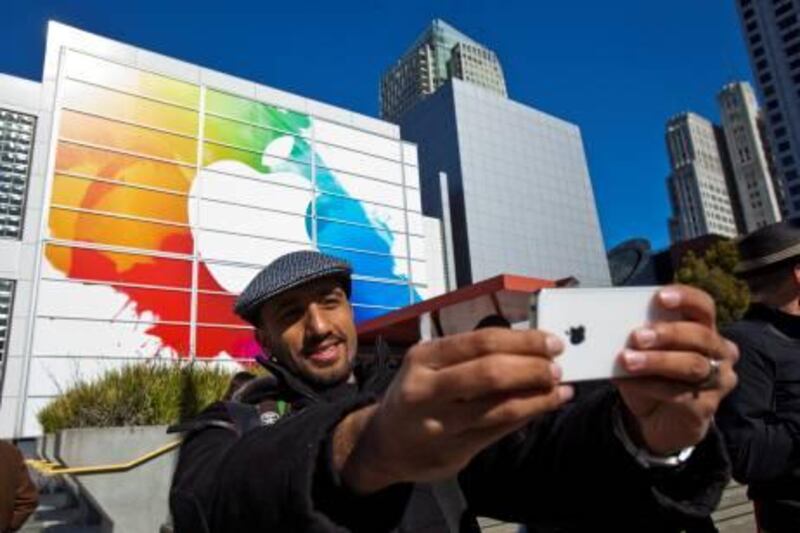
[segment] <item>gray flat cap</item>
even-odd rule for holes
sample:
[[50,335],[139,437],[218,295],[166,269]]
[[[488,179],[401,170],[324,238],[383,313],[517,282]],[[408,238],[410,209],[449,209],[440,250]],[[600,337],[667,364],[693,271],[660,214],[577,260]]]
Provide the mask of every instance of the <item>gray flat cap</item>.
[[260,320],[260,309],[266,301],[286,291],[315,280],[331,276],[340,277],[344,283],[344,289],[349,297],[351,286],[350,276],[352,272],[352,268],[348,262],[316,251],[298,251],[281,256],[268,265],[251,281],[238,298],[234,307],[235,313],[258,328]]

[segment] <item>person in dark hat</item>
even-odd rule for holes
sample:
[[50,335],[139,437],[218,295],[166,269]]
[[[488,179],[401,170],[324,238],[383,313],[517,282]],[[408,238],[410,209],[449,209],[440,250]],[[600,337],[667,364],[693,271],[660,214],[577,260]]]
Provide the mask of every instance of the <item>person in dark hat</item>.
[[172,491],[182,495],[182,508],[202,511],[202,517],[183,531],[382,532],[479,532],[476,515],[534,524],[548,531],[680,531],[687,520],[711,513],[729,477],[729,468],[720,435],[710,423],[719,401],[735,384],[736,347],[716,333],[713,301],[700,290],[673,285],[660,291],[658,304],[686,315],[685,321],[653,324],[632,333],[631,349],[619,357],[634,377],[572,403],[572,386],[562,385],[556,358],[563,348],[558,339],[542,331],[490,327],[417,344],[400,357],[381,351],[369,358],[359,354],[351,301],[350,265],[318,252],[296,252],[277,259],[258,274],[237,300],[235,311],[252,325],[268,359],[260,359],[274,377],[270,389],[258,391],[251,381],[242,403],[284,402],[285,408],[261,427],[242,432],[232,419],[208,427],[190,434],[184,442]]
[[800,531],[800,217],[759,229],[742,239],[738,244],[741,260],[736,270],[750,288],[752,303],[743,318],[722,333],[739,345],[741,357],[736,367],[740,384],[721,406],[716,420],[725,435],[733,467],[734,478],[748,486],[748,495],[755,503],[757,519],[761,530],[768,533]]

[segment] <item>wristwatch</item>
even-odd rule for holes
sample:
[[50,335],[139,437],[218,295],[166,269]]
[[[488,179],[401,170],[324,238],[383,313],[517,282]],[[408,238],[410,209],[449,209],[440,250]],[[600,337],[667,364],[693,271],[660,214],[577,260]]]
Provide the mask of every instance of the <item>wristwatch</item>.
[[639,446],[634,442],[629,433],[625,423],[621,405],[618,403],[614,405],[612,414],[614,434],[619,438],[626,451],[643,467],[647,469],[654,468],[675,468],[685,463],[691,456],[694,450],[694,446],[687,447],[674,454],[663,456],[653,454],[643,447]]

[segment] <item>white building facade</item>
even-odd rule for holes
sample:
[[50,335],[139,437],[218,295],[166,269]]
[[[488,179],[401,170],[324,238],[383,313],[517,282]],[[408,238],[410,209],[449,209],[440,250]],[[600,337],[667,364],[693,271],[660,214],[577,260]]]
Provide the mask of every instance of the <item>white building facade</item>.
[[[353,303],[358,321],[365,321],[417,301],[446,286],[441,268],[430,270],[426,249],[442,249],[426,245],[426,227],[441,232],[437,224],[426,224],[422,216],[416,146],[400,139],[398,127],[389,123],[153,53],[55,23],[50,22],[42,84],[0,77],[0,112],[24,113],[36,119],[22,218],[23,230],[19,236],[0,236],[0,327],[3,379],[0,400],[0,438],[36,436],[38,410],[77,379],[91,379],[107,369],[139,360],[198,361],[234,367],[258,353],[250,328],[231,312],[235,297],[263,265],[285,252],[314,248],[349,260],[354,266]],[[2,313],[12,316],[3,326]]]

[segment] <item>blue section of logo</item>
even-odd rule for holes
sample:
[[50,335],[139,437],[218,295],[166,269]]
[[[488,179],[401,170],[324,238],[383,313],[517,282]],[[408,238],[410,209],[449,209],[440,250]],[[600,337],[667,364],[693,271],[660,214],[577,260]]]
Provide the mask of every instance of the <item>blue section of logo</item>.
[[[402,307],[421,300],[419,293],[408,285],[409,281],[406,275],[397,273],[397,261],[405,260],[390,256],[396,234],[383,222],[375,220],[368,215],[362,203],[349,195],[331,170],[327,169],[319,156],[315,155],[317,163],[316,180],[317,188],[327,192],[316,197],[317,239],[320,251],[350,261],[356,275],[372,277],[403,282],[399,284],[372,282],[354,280],[352,297],[357,322],[377,317],[395,308]],[[312,182],[310,166],[287,163],[272,166],[272,171],[288,171],[300,174]],[[308,161],[311,150],[309,145],[305,140],[296,137],[291,156]],[[310,203],[306,213],[306,230],[310,238],[313,233],[312,207]],[[343,249],[337,247],[361,250],[366,252]]]

